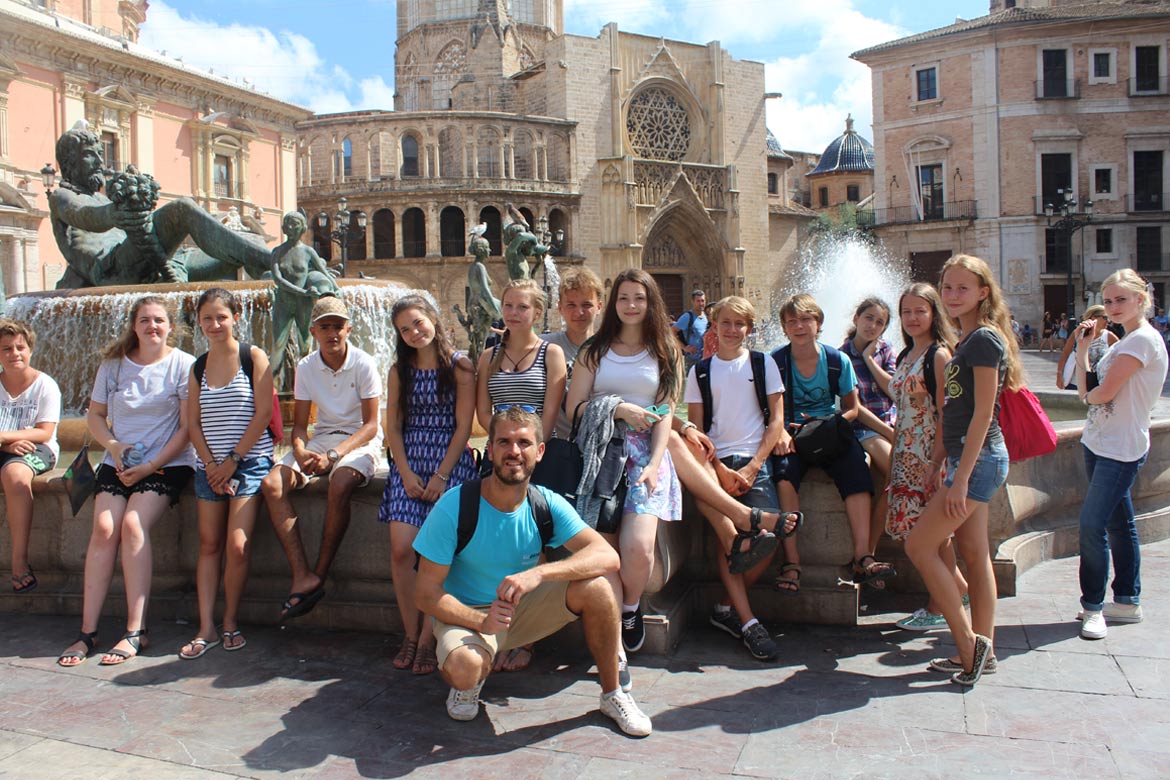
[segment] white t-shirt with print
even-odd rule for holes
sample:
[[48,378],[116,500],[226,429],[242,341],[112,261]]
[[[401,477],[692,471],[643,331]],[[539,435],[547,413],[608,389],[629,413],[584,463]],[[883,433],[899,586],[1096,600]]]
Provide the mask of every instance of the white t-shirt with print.
[[1130,355],[1142,364],[1109,403],[1090,405],[1081,442],[1097,456],[1124,462],[1133,462],[1142,457],[1149,449],[1150,412],[1160,393],[1167,375],[1168,357],[1165,343],[1160,333],[1144,321],[1141,326],[1126,335],[1106,351],[1096,366],[1099,379],[1103,385],[1114,361],[1122,355]]
[[[742,356],[730,361],[723,360],[716,356],[712,356],[710,373],[713,410],[708,435],[714,444],[718,458],[733,456],[753,457],[756,453],[765,431],[763,416],[754,387],[749,353],[745,350]],[[783,381],[776,361],[765,355],[765,390],[768,395],[784,392]],[[688,374],[684,401],[689,404],[703,402],[696,375],[696,369],[692,368]]]
[[[30,385],[16,397],[12,397],[0,383],[0,430],[11,431],[31,429],[41,422],[59,423],[61,414],[61,394],[58,386],[54,379],[41,371]],[[59,446],[57,440],[56,428],[46,445],[54,454],[54,458],[59,458]]]
[[[144,461],[154,461],[179,426],[180,408],[187,403],[189,378],[195,358],[182,350],[174,349],[162,360],[149,365],[140,365],[127,357],[102,361],[98,369],[91,397],[94,402],[107,405],[107,416],[115,439],[124,444],[142,443],[144,447]],[[194,449],[189,444],[164,467],[194,466]],[[106,452],[101,463],[113,466],[112,456]]]
[[[372,356],[352,344],[348,344],[345,362],[339,370],[335,371],[325,364],[318,349],[298,362],[294,384],[294,398],[298,401],[311,401],[317,408],[317,420],[314,433],[339,432],[352,435],[363,425],[361,400],[380,398],[381,385],[376,362]],[[378,424],[376,433],[370,445],[380,449],[382,439],[382,426]]]

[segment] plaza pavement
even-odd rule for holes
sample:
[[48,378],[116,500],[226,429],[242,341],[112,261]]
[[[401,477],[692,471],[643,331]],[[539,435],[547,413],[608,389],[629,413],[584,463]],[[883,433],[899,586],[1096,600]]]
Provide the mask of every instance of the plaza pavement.
[[[774,664],[753,661],[736,641],[699,623],[670,657],[634,656],[635,696],[654,720],[655,733],[644,741],[625,738],[597,710],[597,685],[586,654],[570,637],[539,645],[532,671],[492,676],[484,689],[485,709],[473,723],[457,724],[444,715],[445,688],[438,679],[394,671],[388,662],[399,638],[382,634],[246,627],[249,645],[236,654],[216,648],[195,662],[181,661],[174,653],[195,628],[155,616],[147,654],[120,667],[101,668],[94,657],[76,670],[59,669],[53,662],[77,630],[77,618],[0,614],[0,773],[4,780],[114,779],[351,778],[660,779],[754,777],[802,778],[1139,778],[1170,777],[1170,585],[1170,540],[1144,547],[1146,623],[1112,627],[1107,639],[1093,643],[1078,638],[1076,559],[1044,563],[1023,575],[1018,596],[999,601],[997,645],[1000,671],[966,693],[924,666],[930,658],[951,651],[943,635],[897,631],[894,594],[872,594],[862,627],[771,626],[783,654]],[[99,648],[109,648],[120,633],[118,620],[106,619]]]

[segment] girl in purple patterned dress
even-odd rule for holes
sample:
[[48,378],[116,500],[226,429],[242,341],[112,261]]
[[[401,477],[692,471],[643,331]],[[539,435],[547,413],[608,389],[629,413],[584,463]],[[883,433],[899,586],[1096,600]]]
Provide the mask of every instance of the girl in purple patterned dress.
[[392,554],[391,567],[395,593],[406,636],[392,664],[398,669],[411,668],[415,674],[427,674],[435,670],[437,663],[431,624],[414,605],[415,561],[412,543],[435,502],[445,490],[476,477],[474,459],[467,447],[475,403],[475,369],[468,357],[455,352],[437,311],[429,301],[417,294],[401,298],[392,309],[397,360],[387,379],[387,440],[392,462],[379,512],[379,520],[389,524]]

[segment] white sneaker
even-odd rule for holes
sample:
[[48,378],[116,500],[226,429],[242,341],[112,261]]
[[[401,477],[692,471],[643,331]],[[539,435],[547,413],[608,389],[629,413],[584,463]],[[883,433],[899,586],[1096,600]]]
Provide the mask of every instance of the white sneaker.
[[1096,640],[1105,638],[1107,634],[1107,625],[1102,611],[1097,611],[1083,610],[1082,625],[1080,633],[1083,638]]
[[472,689],[463,690],[451,688],[446,703],[447,714],[453,719],[459,721],[471,721],[477,716],[479,709],[479,696],[485,682],[482,681]]
[[652,734],[652,724],[650,718],[641,711],[631,696],[619,688],[613,692],[600,694],[600,711],[609,718],[613,719],[625,734],[636,737],[644,737]]
[[1139,623],[1143,621],[1143,615],[1141,605],[1133,605],[1114,602],[1105,605],[1103,611],[1104,616],[1108,621],[1118,623]]

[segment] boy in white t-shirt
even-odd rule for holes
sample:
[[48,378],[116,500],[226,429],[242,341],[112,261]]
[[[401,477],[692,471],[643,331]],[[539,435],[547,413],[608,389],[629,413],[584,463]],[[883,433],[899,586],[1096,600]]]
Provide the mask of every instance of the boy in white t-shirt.
[[[380,412],[380,379],[375,361],[370,355],[347,342],[352,329],[348,309],[338,297],[326,296],[319,299],[312,309],[310,330],[319,348],[298,363],[294,386],[295,404],[291,451],[262,481],[262,490],[274,528],[292,568],[293,584],[281,612],[282,621],[307,614],[324,596],[324,582],[350,521],[350,501],[353,491],[369,481],[382,461],[382,432]],[[305,486],[313,477],[329,476],[329,489],[322,538],[315,567],[310,571],[290,497],[292,490]],[[313,404],[317,410],[317,421],[311,438],[308,433],[309,414]]]
[[45,373],[32,368],[30,361],[36,334],[24,324],[8,319],[0,319],[0,412],[0,483],[3,487],[11,542],[12,590],[20,595],[35,590],[38,583],[28,559],[29,540],[33,513],[32,478],[53,468],[59,455],[55,431],[60,420],[61,394],[55,381]]
[[[751,486],[735,497],[748,506],[778,512],[779,502],[770,471],[769,456],[779,442],[787,452],[791,445],[790,435],[784,430],[783,383],[777,363],[761,353],[750,353],[744,345],[754,326],[755,312],[749,301],[733,295],[716,303],[713,322],[717,340],[716,354],[699,362],[688,374],[684,399],[688,406],[688,419],[706,431],[716,450],[715,471],[736,471]],[[746,592],[771,564],[770,555],[745,574],[731,574],[726,557],[720,554],[717,563],[726,592],[710,618],[711,625],[741,639],[754,658],[767,661],[776,657],[778,650],[766,628],[753,616]],[[701,512],[713,522],[720,522],[721,515],[706,503],[696,501]],[[755,382],[762,381],[767,412],[766,420]]]

